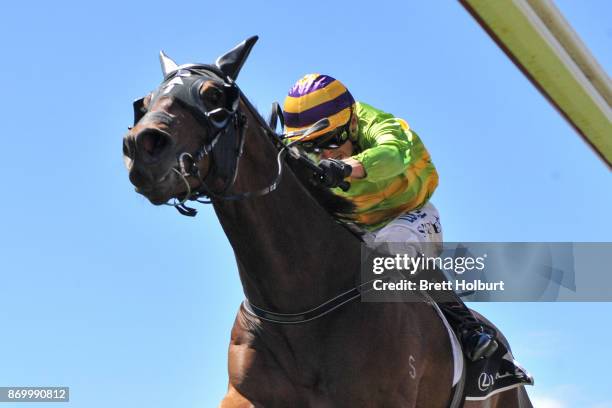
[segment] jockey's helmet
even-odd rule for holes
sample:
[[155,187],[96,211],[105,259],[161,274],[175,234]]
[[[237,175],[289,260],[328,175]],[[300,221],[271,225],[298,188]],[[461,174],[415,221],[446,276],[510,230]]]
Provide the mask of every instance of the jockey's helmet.
[[[354,106],[355,101],[348,89],[339,81],[330,76],[321,74],[308,74],[298,80],[290,90],[285,100],[283,112],[285,127],[287,133],[306,129],[323,118],[328,118],[330,125],[322,130],[313,133],[302,139],[302,142],[310,141],[317,144],[338,138],[341,132],[346,141],[348,133],[348,126]],[[299,139],[303,136],[288,137],[288,141]],[[305,145],[314,143],[303,143]]]

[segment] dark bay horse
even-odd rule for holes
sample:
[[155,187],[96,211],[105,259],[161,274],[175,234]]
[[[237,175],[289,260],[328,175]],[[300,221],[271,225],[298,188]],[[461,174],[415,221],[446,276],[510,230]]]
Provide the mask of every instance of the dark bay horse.
[[[135,103],[135,123],[124,139],[123,148],[130,179],[138,191],[157,206],[176,198],[178,210],[190,216],[192,211],[183,202],[207,195],[233,248],[245,295],[251,307],[295,316],[305,321],[282,324],[256,315],[243,304],[238,311],[232,331],[229,349],[229,391],[219,406],[226,408],[249,407],[446,407],[450,405],[453,370],[450,340],[446,329],[430,303],[364,303],[354,299],[309,321],[303,313],[355,288],[360,268],[360,240],[336,220],[332,213],[346,211],[349,205],[322,188],[318,193],[303,180],[300,167],[291,162],[291,156],[279,154],[283,146],[234,82],[255,41],[254,36],[219,58],[214,65],[188,64],[179,66],[162,54],[164,81],[156,91]],[[530,407],[524,388],[500,393],[486,401],[465,405],[473,407]]]

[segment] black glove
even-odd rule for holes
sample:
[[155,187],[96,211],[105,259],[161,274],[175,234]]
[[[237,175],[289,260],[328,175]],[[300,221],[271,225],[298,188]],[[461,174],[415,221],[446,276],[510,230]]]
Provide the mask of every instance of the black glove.
[[318,176],[321,183],[326,187],[330,188],[337,187],[344,183],[344,179],[352,174],[352,168],[348,163],[333,159],[325,159],[320,161],[319,168],[323,171]]

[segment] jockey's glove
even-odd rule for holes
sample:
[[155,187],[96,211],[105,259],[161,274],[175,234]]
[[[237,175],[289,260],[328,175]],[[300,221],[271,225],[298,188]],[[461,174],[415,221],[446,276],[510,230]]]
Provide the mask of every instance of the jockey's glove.
[[319,162],[319,167],[322,171],[317,175],[322,185],[329,188],[337,187],[342,184],[345,178],[351,175],[352,171],[352,167],[348,164],[342,161],[334,159],[324,159]]

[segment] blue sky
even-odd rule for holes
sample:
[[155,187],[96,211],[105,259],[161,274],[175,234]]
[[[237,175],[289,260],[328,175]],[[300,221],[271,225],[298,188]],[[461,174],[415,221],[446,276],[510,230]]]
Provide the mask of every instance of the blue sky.
[[[3,6],[0,28],[3,156],[0,165],[3,176],[0,246],[0,320],[4,325],[0,339],[0,385],[70,385],[73,407],[215,407],[226,387],[226,351],[233,317],[243,297],[231,251],[211,208],[201,208],[196,220],[180,216],[172,209],[154,207],[133,191],[121,160],[121,139],[132,118],[131,101],[156,87],[161,78],[157,55],[161,48],[179,62],[209,62],[251,34],[261,35],[238,81],[247,96],[265,115],[273,101],[282,99],[293,82],[307,72],[323,72],[341,79],[357,98],[406,119],[425,141],[442,178],[433,200],[441,213],[447,241],[612,241],[610,172],[455,1],[423,1],[339,4],[315,1],[293,6],[290,2],[118,2],[104,2],[12,2]],[[612,304],[501,304],[474,305],[506,332],[518,359],[535,375],[537,385],[530,391],[540,407],[610,408],[607,342],[612,330],[602,322],[609,321]],[[565,0],[556,2],[608,73],[612,65],[610,49],[612,4],[603,0],[578,2]]]

